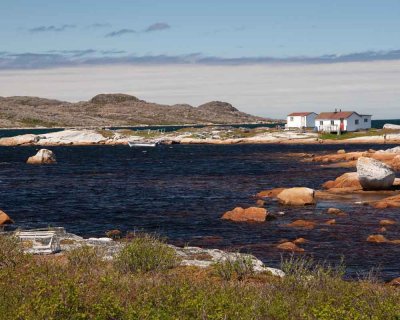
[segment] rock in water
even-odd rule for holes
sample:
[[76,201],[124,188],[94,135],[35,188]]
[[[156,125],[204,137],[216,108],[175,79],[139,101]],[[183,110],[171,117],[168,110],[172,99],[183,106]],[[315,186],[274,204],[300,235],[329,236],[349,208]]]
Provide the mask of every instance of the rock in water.
[[14,223],[14,222],[6,213],[1,210],[0,211],[0,225],[9,224]]
[[52,164],[56,163],[56,158],[54,154],[51,150],[45,149],[40,149],[36,155],[29,158],[28,157],[27,163],[30,164]]
[[381,190],[390,189],[393,185],[395,178],[395,173],[391,167],[380,161],[370,158],[360,157],[357,162],[357,172],[359,177],[359,181],[361,185],[364,190]]
[[252,207],[245,209],[240,207],[236,207],[234,210],[226,212],[222,217],[222,219],[226,220],[230,220],[240,222],[250,221],[259,222],[263,222],[265,221],[268,214],[267,210],[263,208]]
[[277,247],[278,249],[287,251],[298,252],[302,252],[306,251],[302,248],[298,247],[295,243],[291,242],[286,242],[279,244]]
[[362,188],[360,184],[359,179],[357,172],[350,172],[342,175],[337,178],[333,181],[328,181],[323,184],[323,188],[327,189],[346,188],[360,189]]
[[383,129],[396,130],[400,130],[400,125],[392,124],[385,124],[383,127]]
[[292,188],[286,189],[281,192],[277,195],[277,198],[281,204],[294,206],[311,205],[316,203],[315,198],[315,192],[313,189],[301,187],[297,187],[299,188]]

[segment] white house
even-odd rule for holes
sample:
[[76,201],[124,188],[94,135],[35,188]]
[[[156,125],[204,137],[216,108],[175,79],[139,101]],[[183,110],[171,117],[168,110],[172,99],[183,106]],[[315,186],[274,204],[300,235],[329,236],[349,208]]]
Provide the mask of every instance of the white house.
[[296,113],[292,113],[287,116],[287,121],[286,128],[313,128],[315,125],[315,119],[318,115],[314,112],[294,112]]
[[336,111],[334,112],[325,112],[318,115],[315,119],[315,126],[318,131],[329,132],[349,132],[361,130],[370,129],[371,127],[371,115],[361,115],[356,112],[352,111]]

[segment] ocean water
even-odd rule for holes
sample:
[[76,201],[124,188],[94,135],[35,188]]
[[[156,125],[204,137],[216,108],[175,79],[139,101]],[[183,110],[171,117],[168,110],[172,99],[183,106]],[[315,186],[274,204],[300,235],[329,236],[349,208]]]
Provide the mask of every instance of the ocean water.
[[389,119],[387,120],[372,120],[371,124],[373,128],[380,129],[386,124],[393,124],[400,125],[400,119]]
[[[108,229],[155,232],[167,237],[171,243],[181,245],[185,244],[227,249],[253,253],[270,266],[279,267],[282,255],[288,255],[276,249],[277,244],[285,239],[292,240],[302,236],[310,241],[303,246],[306,255],[313,255],[316,259],[338,262],[343,256],[348,267],[348,276],[356,277],[378,266],[382,278],[389,279],[399,275],[400,268],[400,245],[366,243],[368,235],[377,233],[380,219],[394,219],[400,222],[398,209],[378,210],[350,202],[332,203],[321,202],[315,207],[294,208],[281,206],[273,200],[267,203],[268,210],[276,219],[262,223],[237,223],[220,220],[223,213],[239,205],[246,206],[255,204],[254,194],[266,188],[304,186],[319,189],[324,182],[350,170],[341,168],[326,168],[314,163],[302,163],[294,153],[303,152],[312,153],[333,152],[341,148],[351,151],[383,147],[371,145],[354,146],[350,145],[228,145],[224,146],[202,145],[175,145],[149,149],[116,146],[53,147],[59,164],[46,166],[32,166],[25,163],[26,159],[37,151],[36,147],[0,147],[0,208],[8,213],[16,222],[16,227],[33,228],[52,226],[64,226],[68,231],[84,236],[103,236]],[[318,226],[312,230],[290,229],[286,224],[297,219],[315,220]],[[349,214],[344,217],[336,217],[337,224],[329,227],[324,223],[333,217],[324,213],[328,207],[339,207]],[[389,239],[400,239],[400,224],[389,226],[386,235]]]

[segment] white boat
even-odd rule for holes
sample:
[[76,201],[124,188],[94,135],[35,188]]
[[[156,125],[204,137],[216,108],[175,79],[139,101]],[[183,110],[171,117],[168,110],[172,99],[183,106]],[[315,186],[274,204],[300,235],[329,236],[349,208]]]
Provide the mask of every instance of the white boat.
[[128,142],[129,147],[155,147],[159,144],[157,142],[153,142],[149,143],[145,142]]

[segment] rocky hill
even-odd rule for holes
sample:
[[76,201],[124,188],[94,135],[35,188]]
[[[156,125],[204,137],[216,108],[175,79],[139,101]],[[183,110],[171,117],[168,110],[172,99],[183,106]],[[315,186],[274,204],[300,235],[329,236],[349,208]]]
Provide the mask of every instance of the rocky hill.
[[264,122],[270,120],[254,116],[241,112],[228,103],[216,101],[207,103],[198,107],[194,107],[186,104],[170,105],[163,105],[144,101],[133,96],[122,94],[100,94],[87,101],[72,103],[35,97],[0,97],[0,127],[52,127],[105,126],[129,126],[145,124],[150,125],[185,124],[230,124]]

